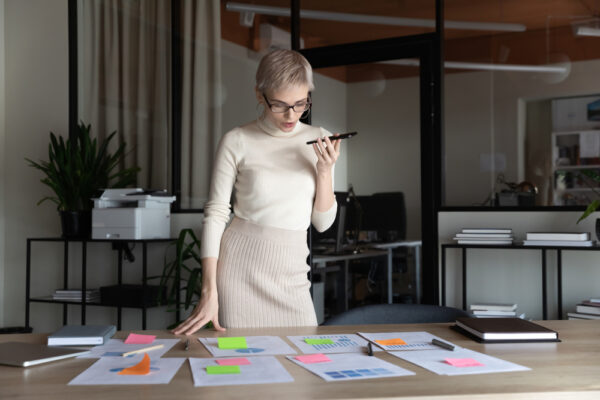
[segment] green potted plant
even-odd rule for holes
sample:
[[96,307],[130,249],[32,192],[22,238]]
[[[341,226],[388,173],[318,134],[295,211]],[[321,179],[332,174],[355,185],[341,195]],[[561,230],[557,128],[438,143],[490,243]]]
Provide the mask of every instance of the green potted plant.
[[106,139],[100,142],[95,138],[90,137],[91,127],[81,122],[78,126],[74,138],[68,138],[66,141],[50,132],[50,141],[48,149],[48,161],[35,162],[27,158],[29,165],[43,172],[45,176],[40,181],[50,187],[54,193],[41,199],[37,205],[49,200],[55,203],[60,214],[63,236],[69,238],[86,238],[90,236],[91,230],[91,210],[93,205],[92,198],[98,195],[99,191],[106,188],[114,188],[125,187],[135,184],[139,168],[135,167],[118,170],[119,166],[125,155],[126,143],[121,143],[113,154],[107,148],[117,131],[111,133]]
[[[202,273],[200,251],[200,242],[192,229],[187,228],[181,230],[176,241],[170,244],[165,253],[163,270],[161,275],[149,277],[148,280],[160,279],[158,293],[165,293],[165,298],[159,298],[159,304],[163,304],[168,306],[170,311],[174,311],[177,313],[176,322],[167,328],[171,329],[180,323],[179,317],[181,310],[187,310],[190,306],[194,305],[201,295],[202,277]],[[171,249],[175,245],[175,253],[173,257]]]

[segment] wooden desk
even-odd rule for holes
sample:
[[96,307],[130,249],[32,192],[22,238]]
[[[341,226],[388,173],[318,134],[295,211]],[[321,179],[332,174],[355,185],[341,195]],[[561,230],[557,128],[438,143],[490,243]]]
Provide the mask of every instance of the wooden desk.
[[[540,324],[558,331],[563,343],[535,343],[483,345],[470,340],[448,328],[449,324],[410,324],[400,325],[338,326],[286,329],[229,329],[228,336],[251,335],[296,335],[322,333],[349,333],[359,331],[375,332],[394,331],[427,331],[464,347],[530,367],[532,371],[458,376],[440,376],[385,353],[376,356],[415,372],[416,376],[328,383],[280,356],[276,356],[295,379],[293,383],[212,387],[194,387],[188,362],[184,363],[169,385],[119,386],[67,386],[68,382],[93,363],[91,359],[73,359],[27,368],[0,366],[0,398],[21,399],[129,399],[163,399],[167,398],[203,400],[244,399],[417,399],[423,400],[442,399],[573,399],[600,399],[600,321],[541,321]],[[200,342],[193,340],[190,351],[185,352],[182,345],[175,346],[165,357],[210,357]],[[23,334],[19,335],[0,335],[0,341],[15,341],[44,342],[46,334]],[[162,338],[174,337],[163,331],[150,331]],[[218,336],[214,331],[203,331],[202,336]],[[124,338],[129,332],[119,332],[116,337]]]

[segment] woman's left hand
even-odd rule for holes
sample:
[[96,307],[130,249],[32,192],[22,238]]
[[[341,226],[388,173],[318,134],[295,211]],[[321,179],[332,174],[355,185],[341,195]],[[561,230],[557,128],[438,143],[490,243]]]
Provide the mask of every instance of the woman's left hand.
[[[323,139],[319,138],[316,143],[313,144],[313,148],[316,154],[318,159],[317,164],[317,174],[324,174],[331,173],[332,168],[339,157],[340,151],[341,140],[335,140],[331,141],[328,136]],[[338,133],[333,136],[339,135]]]

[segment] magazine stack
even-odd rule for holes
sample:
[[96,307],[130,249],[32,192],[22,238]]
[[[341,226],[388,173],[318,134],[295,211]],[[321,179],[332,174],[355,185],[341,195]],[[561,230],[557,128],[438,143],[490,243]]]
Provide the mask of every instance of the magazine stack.
[[569,320],[576,319],[584,319],[588,320],[595,319],[600,319],[600,298],[593,298],[591,299],[582,301],[582,302],[576,305],[576,311],[567,313],[568,318]]
[[458,244],[493,245],[511,245],[513,241],[512,229],[506,228],[465,228],[460,232],[455,234],[454,240],[456,240]]
[[522,243],[526,246],[543,246],[566,247],[575,247],[579,246],[588,247],[595,245],[593,241],[590,237],[590,233],[584,232],[527,232],[526,240]]
[[480,302],[478,303],[474,303],[470,305],[470,312],[474,317],[481,318],[501,318],[518,317],[524,319],[525,317],[525,313],[518,315],[517,310],[517,303],[490,303]]

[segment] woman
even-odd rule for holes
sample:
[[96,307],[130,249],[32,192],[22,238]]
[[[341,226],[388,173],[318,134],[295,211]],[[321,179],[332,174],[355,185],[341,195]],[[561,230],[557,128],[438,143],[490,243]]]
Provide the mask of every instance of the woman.
[[[300,54],[289,50],[275,50],[262,58],[256,74],[256,98],[264,108],[263,114],[256,120],[225,134],[219,145],[213,170],[209,199],[205,206],[202,236],[202,251],[203,284],[201,298],[191,315],[172,332],[176,334],[193,334],[211,320],[216,330],[223,331],[227,327],[314,326],[318,323],[309,291],[306,231],[312,221],[317,230],[324,231],[334,222],[337,208],[333,191],[333,168],[340,151],[340,140],[330,140],[326,130],[301,123],[298,119],[311,108],[309,93],[313,88],[311,64]],[[230,199],[233,199],[234,219],[225,230],[230,214]],[[306,141],[319,139],[311,148]]]

